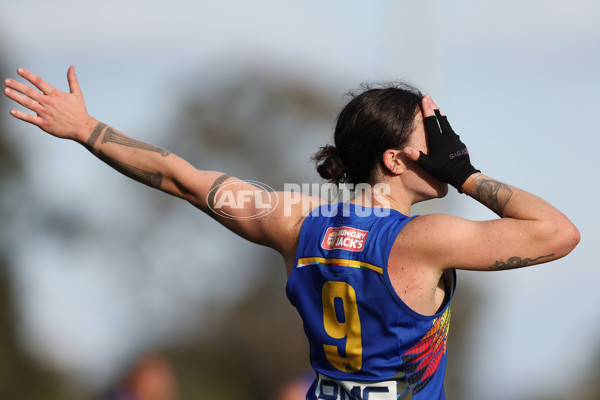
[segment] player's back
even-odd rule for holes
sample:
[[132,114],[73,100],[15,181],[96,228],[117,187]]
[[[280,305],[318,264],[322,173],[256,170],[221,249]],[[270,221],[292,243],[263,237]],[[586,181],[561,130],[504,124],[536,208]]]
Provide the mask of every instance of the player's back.
[[388,259],[394,240],[410,218],[394,210],[364,208],[348,203],[341,203],[334,206],[321,206],[305,219],[301,230],[295,267],[288,278],[287,291],[288,297],[301,315],[310,345],[310,359],[318,376],[308,394],[307,399],[443,399],[443,383],[445,368],[446,342],[450,317],[449,301],[439,313],[432,316],[422,316],[405,305],[393,289],[387,271]]

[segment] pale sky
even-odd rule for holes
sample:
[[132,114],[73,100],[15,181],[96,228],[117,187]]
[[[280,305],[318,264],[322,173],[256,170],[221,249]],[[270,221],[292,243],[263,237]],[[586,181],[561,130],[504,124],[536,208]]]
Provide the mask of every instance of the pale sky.
[[[9,72],[23,65],[53,84],[66,90],[66,69],[75,64],[90,114],[140,139],[160,143],[183,95],[203,85],[198,75],[226,63],[231,71],[246,65],[270,68],[278,75],[304,79],[334,92],[334,99],[365,80],[408,79],[433,96],[469,147],[474,165],[489,175],[528,190],[550,201],[571,218],[583,234],[579,247],[565,259],[532,269],[497,273],[460,273],[458,285],[475,285],[484,302],[473,336],[473,360],[465,371],[473,378],[468,385],[473,398],[514,399],[563,390],[586,369],[599,346],[600,310],[589,301],[600,275],[593,249],[600,236],[597,226],[598,217],[595,154],[600,145],[595,119],[598,109],[600,46],[599,4],[594,0],[481,2],[476,0],[404,2],[386,1],[370,4],[354,1],[307,2],[255,1],[55,1],[0,2],[0,36]],[[13,234],[17,280],[29,295],[21,300],[27,337],[37,351],[72,373],[106,376],[148,327],[143,319],[132,321],[136,306],[127,303],[127,295],[106,278],[102,258],[92,247],[68,248],[48,237],[48,232],[32,232],[26,222]],[[17,121],[8,120],[4,130],[24,153],[27,174],[41,203],[60,204],[70,212],[98,219],[109,205],[97,199],[106,193],[116,193],[129,187],[77,145],[61,142]],[[493,218],[490,212],[465,197],[451,195],[452,213],[471,219]],[[148,192],[136,191],[119,200],[121,205],[105,223],[114,224],[133,213]],[[203,292],[193,305],[230,288],[206,289],[219,280],[192,283],[186,290]],[[168,305],[157,295],[154,312],[168,311]],[[332,136],[326,125],[314,149]],[[102,313],[91,316],[88,310],[103,303]],[[7,113],[10,105],[2,99],[0,111]],[[158,326],[156,336],[168,333],[168,328]],[[121,335],[106,327],[123,326]],[[234,239],[215,228],[219,238]],[[172,280],[167,270],[154,273]],[[194,271],[180,271],[183,276],[193,276]]]

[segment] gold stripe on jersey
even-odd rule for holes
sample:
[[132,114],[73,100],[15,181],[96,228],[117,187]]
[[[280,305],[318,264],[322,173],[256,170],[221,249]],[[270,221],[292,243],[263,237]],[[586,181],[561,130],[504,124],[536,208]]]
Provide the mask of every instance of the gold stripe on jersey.
[[309,257],[298,259],[297,268],[318,264],[329,265],[334,265],[355,268],[364,269],[368,269],[376,272],[383,275],[383,268],[379,267],[375,265],[360,261],[354,260],[335,258]]

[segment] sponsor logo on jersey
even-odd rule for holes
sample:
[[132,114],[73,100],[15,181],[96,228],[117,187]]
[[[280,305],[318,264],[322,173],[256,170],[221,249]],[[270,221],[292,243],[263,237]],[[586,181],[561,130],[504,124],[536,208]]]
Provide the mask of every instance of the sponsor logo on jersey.
[[321,247],[327,250],[339,249],[358,252],[363,250],[366,239],[369,232],[351,227],[341,226],[343,227],[332,227],[328,228],[322,241]]
[[[314,394],[318,399],[339,400],[361,399],[370,400],[395,400],[400,398],[397,392],[397,381],[364,382],[333,380],[319,373],[317,383],[314,387]],[[409,393],[407,397],[400,397],[403,399],[413,398]]]

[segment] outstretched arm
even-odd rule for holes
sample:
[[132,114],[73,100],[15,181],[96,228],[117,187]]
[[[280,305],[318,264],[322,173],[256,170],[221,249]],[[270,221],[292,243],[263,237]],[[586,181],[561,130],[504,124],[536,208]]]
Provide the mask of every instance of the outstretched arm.
[[[283,253],[289,252],[290,243],[294,243],[302,212],[300,205],[285,209],[281,207],[268,213],[260,207],[276,203],[283,194],[264,191],[250,184],[219,172],[198,170],[181,158],[159,147],[133,139],[91,117],[87,112],[74,67],[70,67],[67,76],[70,90],[68,94],[53,87],[31,72],[24,69],[17,70],[20,75],[32,84],[28,85],[12,79],[5,80],[5,95],[36,114],[31,114],[15,109],[10,111],[14,117],[34,125],[54,136],[76,141],[83,145],[101,160],[125,175],[142,183],[188,201],[213,217],[237,234],[251,241],[272,247]],[[225,201],[218,204],[219,196],[226,185],[229,198],[241,200],[235,203]],[[266,215],[261,218],[253,218],[262,213]]]
[[[56,137],[76,141],[83,145],[100,159],[124,174],[147,185],[157,188],[179,197],[185,197],[186,188],[179,183],[175,178],[192,172],[193,168],[184,161],[162,149],[130,138],[91,117],[87,112],[82,93],[75,72],[74,67],[70,67],[67,75],[70,92],[65,93],[51,86],[36,75],[24,69],[18,69],[19,75],[28,80],[32,86],[10,79],[5,80],[5,95],[36,114],[31,114],[15,109],[10,110],[12,116],[38,127]],[[201,202],[196,203],[202,208]]]

